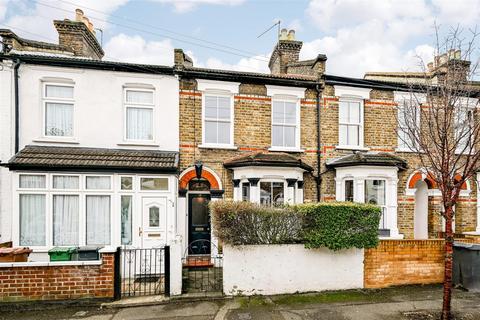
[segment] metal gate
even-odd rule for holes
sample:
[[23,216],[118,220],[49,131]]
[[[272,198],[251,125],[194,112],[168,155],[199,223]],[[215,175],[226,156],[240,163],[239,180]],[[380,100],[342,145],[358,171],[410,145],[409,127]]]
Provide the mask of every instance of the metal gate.
[[151,295],[158,295],[162,294],[169,295],[169,271],[170,263],[169,246],[157,248],[118,248],[115,263],[115,297],[118,299],[124,297],[142,296]]
[[[189,244],[182,260],[182,293],[196,294],[203,293],[223,293],[223,255],[218,253],[218,249],[214,244],[207,240],[197,240]],[[201,252],[201,250],[193,250],[191,249],[205,248],[206,253],[189,254],[189,252]],[[210,253],[210,247],[214,253]]]

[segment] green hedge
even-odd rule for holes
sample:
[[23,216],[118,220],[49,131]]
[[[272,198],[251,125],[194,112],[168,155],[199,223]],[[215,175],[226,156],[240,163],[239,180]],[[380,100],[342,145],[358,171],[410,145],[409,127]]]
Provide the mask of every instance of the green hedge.
[[352,248],[370,248],[378,246],[378,228],[381,214],[381,210],[378,206],[367,204],[360,204],[348,202],[334,202],[330,203],[323,203],[299,205],[297,208],[305,217],[304,224],[304,240],[306,248],[313,248],[326,247],[332,250],[336,250]]
[[214,235],[224,243],[232,245],[273,244],[298,243],[302,241],[302,219],[299,213],[295,211],[292,207],[283,207],[279,208],[271,207],[267,207],[248,202],[220,201],[210,202],[213,231]]
[[358,204],[347,202],[341,202],[306,204],[276,208],[262,206],[249,202],[217,201],[210,203],[213,231],[214,235],[225,244],[236,245],[275,244],[304,243],[306,248],[313,248],[326,247],[332,250],[336,250],[352,248],[370,248],[378,245],[378,228],[381,211],[379,207],[367,204]]

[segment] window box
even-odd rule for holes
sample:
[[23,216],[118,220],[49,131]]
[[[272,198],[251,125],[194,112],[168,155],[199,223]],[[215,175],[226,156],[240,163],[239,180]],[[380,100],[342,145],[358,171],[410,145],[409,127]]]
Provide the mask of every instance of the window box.
[[0,261],[1,263],[8,262],[26,262],[28,261],[28,257],[32,250],[28,248],[21,247],[19,248],[0,248]]
[[50,261],[69,261],[76,260],[74,256],[75,255],[77,254],[77,248],[75,247],[54,247],[48,251],[48,254],[50,258]]

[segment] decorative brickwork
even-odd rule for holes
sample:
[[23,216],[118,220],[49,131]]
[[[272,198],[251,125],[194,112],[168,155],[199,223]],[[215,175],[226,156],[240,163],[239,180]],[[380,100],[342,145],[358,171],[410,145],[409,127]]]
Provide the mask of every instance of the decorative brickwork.
[[21,266],[0,268],[0,301],[51,300],[61,300],[87,298],[113,298],[114,290],[114,253],[104,253],[102,256],[102,265],[42,266]]
[[380,288],[397,285],[441,283],[443,281],[444,263],[444,240],[385,240],[380,242],[377,248],[365,250],[364,265],[364,284],[365,288]]

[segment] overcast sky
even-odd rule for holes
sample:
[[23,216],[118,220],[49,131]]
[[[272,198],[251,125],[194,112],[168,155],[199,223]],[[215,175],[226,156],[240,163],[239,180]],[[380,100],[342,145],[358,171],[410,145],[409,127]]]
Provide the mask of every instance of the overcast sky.
[[362,77],[366,71],[401,71],[418,69],[418,59],[414,57],[420,54],[426,61],[431,59],[433,52],[435,21],[444,30],[459,25],[466,30],[475,27],[480,15],[480,0],[288,0],[0,0],[0,28],[9,28],[23,37],[42,41],[57,42],[57,35],[52,23],[53,19],[74,18],[74,8],[81,7],[97,28],[103,29],[103,45],[108,59],[144,63],[172,65],[173,61],[173,48],[182,48],[192,56],[196,66],[267,72],[268,59],[276,40],[276,31],[272,30],[260,38],[256,37],[280,19],[282,27],[296,29],[297,40],[302,40],[304,44],[300,55],[302,59],[312,58],[321,53],[328,55],[327,73],[345,76]]

